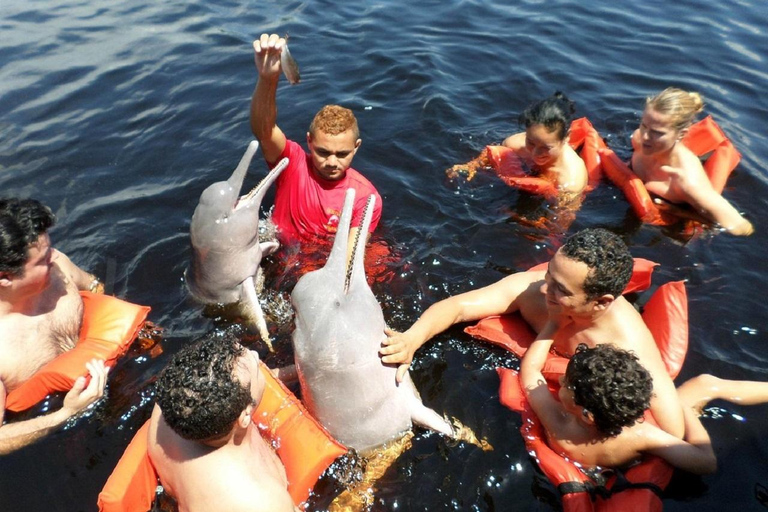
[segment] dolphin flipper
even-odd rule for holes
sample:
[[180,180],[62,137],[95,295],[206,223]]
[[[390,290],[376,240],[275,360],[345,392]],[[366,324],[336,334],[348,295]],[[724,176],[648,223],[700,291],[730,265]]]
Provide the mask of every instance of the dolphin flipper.
[[400,385],[400,387],[405,387],[402,392],[407,395],[408,405],[411,415],[411,419],[413,423],[428,429],[436,431],[452,438],[456,435],[453,428],[447,420],[442,417],[432,409],[425,406],[422,402],[408,374]]
[[270,352],[274,352],[263,312],[256,293],[254,278],[250,275],[242,284],[246,308],[250,314],[249,319],[255,323],[261,337],[268,347]]
[[279,247],[279,242],[275,241],[271,241],[267,242],[262,242],[259,244],[262,252],[262,256],[267,256],[275,252]]

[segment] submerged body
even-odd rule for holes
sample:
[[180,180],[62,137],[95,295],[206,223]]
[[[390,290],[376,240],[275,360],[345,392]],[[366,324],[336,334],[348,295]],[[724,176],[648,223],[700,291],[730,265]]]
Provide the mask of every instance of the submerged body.
[[[396,384],[396,367],[381,363],[378,352],[384,338],[385,322],[381,308],[366,281],[363,268],[364,236],[357,240],[351,262],[352,270],[348,271],[346,249],[354,192],[348,190],[340,225],[328,262],[322,269],[308,273],[299,280],[291,296],[296,312],[296,327],[293,336],[296,363],[304,399],[309,410],[341,443],[358,450],[365,450],[381,445],[409,429],[413,422],[452,436],[452,427],[436,413],[422,404],[412,380],[407,374],[400,385]],[[370,199],[360,232],[366,233],[373,206]]]

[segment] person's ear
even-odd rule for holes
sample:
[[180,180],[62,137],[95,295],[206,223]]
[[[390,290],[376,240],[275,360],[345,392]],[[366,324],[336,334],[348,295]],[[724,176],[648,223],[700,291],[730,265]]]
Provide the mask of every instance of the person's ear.
[[362,143],[362,139],[358,138],[355,142],[355,150],[356,150],[360,147]]
[[685,128],[678,131],[678,133],[677,140],[680,141],[686,136],[689,130],[689,128]]
[[238,424],[243,428],[247,428],[250,424],[252,420],[252,414],[254,409],[254,405],[248,405],[241,413],[238,419]]
[[611,294],[605,294],[595,299],[595,309],[601,311],[606,309],[615,301],[615,297]]
[[0,287],[10,287],[12,284],[12,276],[10,273],[6,272],[0,272]]
[[582,408],[582,414],[583,420],[587,423],[591,425],[594,425],[594,417],[592,413],[587,409],[586,408]]
[[307,144],[311,144],[312,142],[312,137],[311,132],[307,132],[306,135]]

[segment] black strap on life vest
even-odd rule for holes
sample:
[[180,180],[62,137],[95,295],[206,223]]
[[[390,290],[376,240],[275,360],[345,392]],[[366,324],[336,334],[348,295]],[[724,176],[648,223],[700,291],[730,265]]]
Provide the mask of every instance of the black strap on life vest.
[[563,496],[567,494],[580,493],[584,492],[590,495],[592,501],[596,501],[597,497],[607,500],[613,495],[629,489],[646,489],[651,491],[656,494],[659,498],[663,498],[663,489],[653,483],[647,482],[632,482],[628,480],[622,471],[615,470],[616,480],[609,490],[603,483],[597,484],[590,481],[584,482],[565,482],[557,485],[558,492]]

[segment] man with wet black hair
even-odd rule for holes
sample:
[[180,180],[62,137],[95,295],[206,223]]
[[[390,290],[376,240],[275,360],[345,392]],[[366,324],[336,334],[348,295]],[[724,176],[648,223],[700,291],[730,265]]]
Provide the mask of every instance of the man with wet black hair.
[[157,381],[155,406],[150,420],[148,452],[165,489],[178,503],[180,511],[295,511],[288,491],[285,468],[270,446],[262,437],[250,416],[260,402],[265,388],[265,381],[259,370],[259,358],[255,351],[245,350],[232,335],[208,335],[187,346],[174,356]]
[[7,394],[25,382],[44,365],[60,354],[73,348],[78,339],[83,313],[83,304],[78,290],[93,289],[98,280],[75,265],[63,254],[53,248],[47,231],[55,224],[54,215],[48,207],[33,199],[0,198],[0,355],[0,453],[6,453],[31,443],[49,432],[102,396],[107,371],[102,361],[91,361],[87,366],[92,378],[88,385],[85,378],[78,379],[66,397],[62,410],[30,420],[2,425],[5,413],[5,401]]
[[571,236],[549,262],[547,270],[520,272],[506,277],[491,285],[445,299],[433,305],[404,333],[390,331],[380,352],[384,363],[399,363],[398,379],[404,374],[411,362],[415,351],[429,339],[456,323],[475,321],[490,316],[519,312],[536,333],[540,333],[551,321],[554,325],[552,350],[568,358],[582,342],[590,347],[605,343],[613,343],[621,348],[634,351],[653,377],[654,391],[651,408],[660,426],[673,435],[682,437],[684,428],[683,416],[672,381],[661,358],[657,345],[638,312],[621,294],[632,276],[633,259],[621,238],[605,229],[586,229]]
[[683,411],[685,427],[683,440],[642,419],[652,397],[653,382],[650,374],[634,354],[605,343],[591,348],[581,344],[569,362],[556,399],[548,388],[542,370],[553,341],[545,332],[532,344],[521,363],[520,378],[528,402],[544,427],[549,445],[558,453],[586,467],[620,468],[636,461],[645,453],[661,457],[674,466],[698,474],[715,472],[716,460],[709,436],[698,418],[701,408],[713,399],[722,399],[745,406],[768,402],[768,382],[724,380],[710,375],[702,375],[692,378],[677,389],[677,395]]

